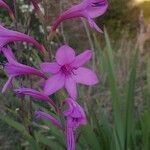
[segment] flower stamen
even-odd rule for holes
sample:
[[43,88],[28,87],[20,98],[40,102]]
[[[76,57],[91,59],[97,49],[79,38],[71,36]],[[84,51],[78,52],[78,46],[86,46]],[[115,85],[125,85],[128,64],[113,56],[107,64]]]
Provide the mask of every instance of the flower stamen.
[[73,74],[74,74],[74,70],[73,72],[74,68],[69,65],[70,64],[66,64],[62,66],[60,70],[61,70],[62,73],[66,76]]

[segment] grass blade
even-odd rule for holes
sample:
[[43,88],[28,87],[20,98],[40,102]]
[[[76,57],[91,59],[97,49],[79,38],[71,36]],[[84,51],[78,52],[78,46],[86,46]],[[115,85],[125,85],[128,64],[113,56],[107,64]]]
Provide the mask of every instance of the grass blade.
[[131,140],[131,136],[133,131],[133,121],[134,117],[133,119],[134,103],[134,94],[135,86],[136,76],[136,72],[138,57],[138,50],[136,50],[136,53],[133,60],[133,64],[132,69],[130,75],[127,91],[126,104],[126,118],[125,122],[126,120],[125,125],[125,149],[128,149],[129,148],[129,144]]
[[82,134],[84,138],[87,143],[87,145],[88,145],[90,149],[95,150],[101,150],[100,145],[96,136],[92,128],[88,125],[87,125],[83,127],[82,128]]
[[110,89],[111,93],[113,109],[113,113],[115,126],[116,138],[116,143],[118,143],[119,150],[123,149],[124,141],[123,132],[123,128],[121,112],[120,107],[121,109],[119,92],[117,85],[115,71],[114,63],[113,58],[113,53],[110,42],[109,37],[107,33],[106,28],[105,30],[106,47],[106,52],[105,56],[107,61],[106,66],[106,70],[109,82]]

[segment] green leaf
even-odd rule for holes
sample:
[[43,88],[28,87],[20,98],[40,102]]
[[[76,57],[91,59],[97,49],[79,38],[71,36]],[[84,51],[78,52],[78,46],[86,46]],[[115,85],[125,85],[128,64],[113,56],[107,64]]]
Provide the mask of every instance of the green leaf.
[[35,132],[35,137],[38,142],[45,145],[49,146],[51,149],[56,150],[64,150],[64,149],[60,144],[55,141],[54,140],[53,138],[49,136],[50,137],[42,135],[40,132]]
[[84,138],[87,143],[87,145],[88,145],[90,149],[95,150],[100,150],[101,149],[100,146],[99,142],[92,128],[88,125],[84,126],[82,128],[82,134]]
[[10,126],[14,128],[18,131],[23,135],[26,137],[30,137],[30,136],[23,125],[20,123],[16,121],[15,121],[11,118],[7,116],[5,116],[1,114],[0,115],[0,119],[2,120]]
[[39,150],[40,148],[37,143],[34,139],[27,131],[24,126],[20,123],[7,116],[5,116],[1,114],[0,115],[0,119],[6,123],[10,126],[15,129],[27,139],[29,143],[29,149],[32,150],[36,150],[34,149]]
[[52,133],[50,134],[54,136],[59,144],[63,146],[61,147],[65,147],[66,142],[64,136],[63,132],[59,129],[53,125],[53,124],[48,121],[44,121],[45,125],[47,125],[49,128],[49,132]]
[[150,148],[150,119],[149,115],[150,113],[150,109],[149,111],[145,111],[144,113],[141,121],[142,135],[143,146],[143,150],[149,150]]
[[106,46],[106,50],[105,59],[107,60],[106,63],[106,72],[108,77],[110,90],[111,91],[112,103],[113,108],[113,112],[115,127],[116,137],[115,135],[116,139],[115,138],[117,144],[118,143],[119,150],[123,149],[124,141],[124,137],[123,124],[122,117],[121,106],[120,102],[121,100],[119,95],[119,91],[117,85],[115,71],[114,63],[113,58],[114,60],[113,55],[113,53],[110,42],[109,37],[106,31],[106,28],[104,34],[105,32]]
[[148,89],[149,93],[148,93],[150,96],[150,59],[148,59],[147,66],[147,79]]
[[138,50],[136,50],[136,53],[133,60],[133,63],[131,72],[128,84],[127,92],[126,103],[126,112],[125,127],[125,149],[128,149],[129,147],[129,142],[131,142],[131,137],[133,130],[133,125],[134,121],[133,123],[134,118],[133,117],[134,101],[134,92],[135,88],[136,74],[136,70],[138,58]]
[[105,74],[106,62],[105,63],[106,60],[104,56],[104,53],[100,45],[100,41],[99,43],[98,39],[95,34],[93,34],[94,42],[95,47],[94,45],[95,49],[95,55],[98,56],[99,65],[97,66],[99,66],[98,69],[100,70],[100,74],[102,78],[103,78],[103,77],[106,73]]

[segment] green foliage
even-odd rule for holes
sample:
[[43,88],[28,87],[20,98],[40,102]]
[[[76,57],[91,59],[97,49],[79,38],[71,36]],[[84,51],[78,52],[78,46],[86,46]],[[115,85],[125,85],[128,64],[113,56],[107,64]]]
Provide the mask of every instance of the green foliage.
[[121,114],[121,109],[120,111],[121,106],[120,104],[121,100],[119,95],[119,91],[117,85],[115,72],[115,68],[113,60],[113,53],[110,43],[108,35],[106,31],[105,30],[106,46],[106,50],[105,59],[107,60],[106,63],[106,72],[109,74],[107,74],[109,82],[109,85],[112,97],[112,101],[114,114],[113,113],[114,118],[114,122],[115,126],[114,131],[116,135],[115,137],[116,139],[116,149],[122,149],[124,144],[123,141],[124,143],[123,136],[123,124],[122,124],[123,122]]

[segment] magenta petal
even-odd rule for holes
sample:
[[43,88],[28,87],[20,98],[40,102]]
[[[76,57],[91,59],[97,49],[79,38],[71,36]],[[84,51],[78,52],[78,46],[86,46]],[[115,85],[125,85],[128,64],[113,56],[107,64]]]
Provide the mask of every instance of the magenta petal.
[[49,103],[54,107],[55,107],[55,102],[54,104],[53,100],[50,99],[47,95],[42,92],[37,91],[33,89],[27,88],[18,88],[20,89],[16,89],[15,92],[19,95],[27,95],[35,98],[39,100],[40,101],[48,102]]
[[45,52],[45,47],[44,49],[43,45],[39,44],[35,39],[27,35],[26,34],[11,30],[7,29],[0,25],[0,47],[2,47],[11,42],[19,41],[23,41],[31,43],[36,46],[40,51],[41,49],[41,52]]
[[14,19],[14,16],[12,11],[8,5],[2,0],[0,0],[0,8],[3,8],[7,10],[11,18]]
[[60,66],[55,62],[53,63],[44,62],[46,63],[42,63],[40,66],[42,71],[48,73],[56,73],[60,70]]
[[73,62],[73,61],[75,58],[75,54],[74,50],[70,47],[66,45],[65,45],[63,46],[62,46],[57,50],[56,55],[56,60],[59,65],[69,64],[69,63]]
[[2,48],[2,51],[4,55],[9,63],[16,63],[16,60],[14,55],[10,47],[6,48]]
[[46,79],[45,75],[43,73],[36,69],[32,67],[26,65],[20,64],[16,62],[17,63],[7,63],[5,64],[5,68],[4,68],[8,75],[11,76],[15,76],[26,75],[31,74],[32,75],[36,75],[45,79]]
[[41,78],[38,82],[38,83],[43,90],[43,88],[44,87],[46,80],[42,78]]
[[57,18],[52,27],[52,30],[55,31],[59,25],[60,25],[62,21],[73,18],[78,17],[82,17],[82,16],[81,12],[84,7],[83,5],[79,4],[80,5],[76,5],[72,7],[68,10],[67,10],[64,12]]
[[85,0],[84,4],[87,5],[85,4],[89,3],[86,8],[86,10],[87,14],[91,17],[89,18],[95,18],[104,14],[106,11],[108,7],[108,1],[106,0],[92,0],[90,3],[89,0]]
[[44,91],[45,94],[50,95],[61,89],[64,85],[65,81],[65,77],[64,76],[60,74],[57,74],[53,76],[48,79],[45,84]]
[[[68,98],[63,102],[67,104],[68,104],[69,108],[68,109],[64,111],[64,115],[67,116],[71,118],[71,117],[73,118],[81,118],[85,121],[80,122],[81,120],[81,119],[78,121],[82,124],[86,124],[87,120],[86,122],[86,118],[84,110],[77,102],[70,98]],[[69,121],[71,121],[70,119]]]
[[74,150],[75,148],[75,144],[74,135],[75,129],[79,127],[81,125],[85,125],[87,122],[86,116],[83,109],[77,102],[70,98],[67,98],[64,102],[66,105],[67,103],[69,107],[68,109],[64,111],[64,115],[66,118],[66,127],[67,143],[67,149],[70,150]]
[[35,114],[36,118],[39,119],[50,121],[51,123],[61,129],[62,128],[60,122],[52,116],[47,113],[40,111],[36,111]]
[[88,17],[88,22],[91,28],[96,30],[97,31],[101,33],[103,33],[103,32],[97,25],[93,19],[89,18]]
[[93,54],[91,50],[87,50],[85,51],[79,55],[77,56],[76,57],[72,64],[72,66],[77,67],[79,67],[83,65],[88,61],[91,59],[92,55]]
[[35,10],[39,16],[43,16],[43,14],[38,4],[39,4],[39,0],[31,0],[31,2],[33,5]]
[[12,86],[12,84],[13,76],[10,76],[5,84],[2,89],[2,93],[3,93]]
[[61,14],[55,22],[52,28],[52,30],[56,30],[56,29],[60,24],[62,21],[73,18],[79,17],[83,17],[87,19],[91,27],[96,29],[98,32],[102,32],[101,30],[92,19],[102,15],[105,13],[108,7],[108,1],[106,0],[85,0],[79,4],[75,5],[66,11]]
[[65,83],[65,87],[71,98],[73,98],[75,101],[77,97],[77,95],[76,82],[70,77],[71,78],[67,78]]
[[74,138],[74,133],[73,129],[67,126],[66,132],[67,138],[67,150],[75,150],[75,138],[74,140],[75,136]]
[[77,83],[79,83],[87,85],[93,85],[98,83],[98,79],[95,73],[91,70],[83,67],[79,67],[78,69],[74,71],[75,73],[74,78]]
[[49,97],[43,93],[35,90],[34,89],[26,88],[18,88],[20,89],[16,89],[15,92],[20,95],[20,94],[23,95],[28,95],[36,98],[40,100],[41,101],[49,101]]

